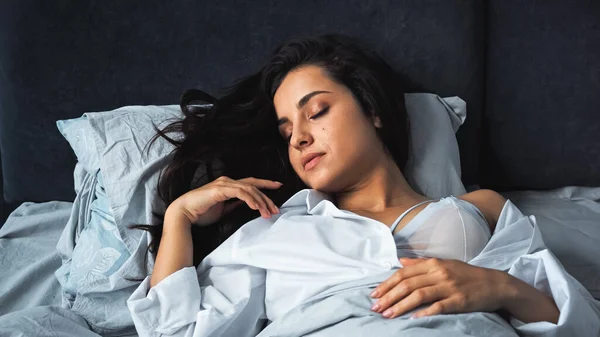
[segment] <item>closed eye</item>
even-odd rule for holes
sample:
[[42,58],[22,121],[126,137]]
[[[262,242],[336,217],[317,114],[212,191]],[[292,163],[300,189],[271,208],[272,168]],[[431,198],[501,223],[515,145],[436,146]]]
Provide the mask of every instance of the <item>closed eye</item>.
[[[315,119],[320,117],[324,114],[328,112],[329,108],[330,107],[327,107],[323,109],[322,110],[311,117],[309,118],[311,119]],[[291,133],[287,138],[286,140],[289,144],[290,143],[292,135]]]
[[318,118],[324,114],[329,110],[329,107],[327,107],[323,109],[319,112],[311,117],[311,119],[316,118]]

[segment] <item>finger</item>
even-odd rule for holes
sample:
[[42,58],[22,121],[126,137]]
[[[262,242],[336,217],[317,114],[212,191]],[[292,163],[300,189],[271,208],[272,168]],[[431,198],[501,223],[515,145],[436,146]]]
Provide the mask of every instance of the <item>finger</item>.
[[411,318],[418,318],[428,316],[443,314],[456,313],[460,313],[465,311],[464,308],[460,307],[459,302],[455,298],[451,297],[434,303],[425,309],[419,311],[412,315]]
[[238,181],[243,183],[250,184],[259,188],[274,189],[280,188],[283,184],[280,182],[275,181],[271,180],[261,179],[252,177],[248,177],[248,178],[239,179]]
[[[251,185],[232,180],[223,182],[221,186],[236,189],[250,195],[253,202],[248,204],[250,207],[259,211],[263,217],[268,218],[270,217],[270,213],[264,200],[260,195],[260,193],[257,188]],[[234,194],[233,196],[238,197],[237,194]],[[256,208],[252,207],[254,204]]]
[[228,184],[220,187],[220,192],[225,196],[223,201],[233,198],[237,198],[244,201],[251,209],[258,210],[262,215],[266,217],[268,215],[262,213],[260,201],[261,203],[262,199],[258,201],[255,195],[244,189],[232,184]]
[[383,312],[381,315],[387,318],[394,318],[402,315],[407,312],[416,308],[424,304],[433,302],[439,300],[443,298],[442,288],[437,286],[431,286],[429,287],[421,288],[414,291],[404,299]]
[[252,178],[246,178],[239,180],[239,182],[248,186],[252,187],[255,191],[263,200],[266,206],[268,212],[276,214],[279,213],[279,209],[271,199],[266,196],[263,192],[258,189],[261,188],[270,188],[272,189],[281,187],[282,185],[281,183],[268,180]]
[[268,197],[263,193],[263,197],[265,198],[269,205],[270,205],[271,209],[273,209],[275,214],[278,214],[280,212],[279,209],[275,203]]
[[400,263],[404,266],[414,265],[425,261],[428,259],[426,258],[399,258]]
[[279,213],[279,209],[272,200],[263,193],[261,192],[263,198],[267,203],[269,207],[273,214],[277,214]]
[[431,286],[436,285],[438,281],[436,276],[431,274],[425,274],[412,277],[402,281],[384,295],[373,305],[372,309],[377,312],[382,312],[395,305],[412,294],[419,293],[424,289]]
[[252,194],[259,203],[260,205],[261,210],[265,213],[267,218],[270,218],[271,214],[274,213],[270,208],[270,206],[267,200],[268,199],[257,187],[250,185],[242,185],[244,186],[240,187],[245,189]]
[[250,189],[254,193],[263,200],[267,211],[270,213],[275,213],[273,214],[279,213],[279,209],[271,199],[265,195],[262,191],[258,189],[258,187],[250,185],[247,185]]
[[268,197],[261,191],[258,188],[254,187],[253,188],[257,194],[261,197],[267,206],[268,209],[270,213],[276,214],[279,213],[279,209],[278,208],[270,198]]
[[[255,186],[250,183],[246,183],[239,181],[233,181],[232,184],[252,194],[258,203],[260,211],[262,216],[266,218],[270,218],[272,213],[278,213],[277,208],[271,209],[269,204],[267,200],[271,200]],[[253,178],[244,178],[247,179],[255,179]],[[275,204],[272,205],[275,206]]]
[[371,298],[378,298],[386,293],[402,281],[409,278],[419,275],[427,273],[430,267],[425,264],[418,264],[416,265],[407,267],[399,269],[387,279],[377,286],[371,294]]

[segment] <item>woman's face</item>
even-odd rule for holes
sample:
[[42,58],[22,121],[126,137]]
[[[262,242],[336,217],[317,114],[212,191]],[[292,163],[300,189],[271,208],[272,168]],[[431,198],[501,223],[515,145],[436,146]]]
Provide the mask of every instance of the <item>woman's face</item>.
[[[311,65],[298,68],[287,74],[274,95],[274,104],[279,122],[279,132],[288,142],[289,160],[295,171],[305,184],[311,188],[330,193],[346,190],[366,177],[369,170],[380,163],[384,150],[374,128],[381,126],[378,118],[372,119],[368,117],[361,111],[361,107],[348,88],[331,80],[321,67]],[[311,158],[312,153],[319,156],[304,165],[305,161]]]

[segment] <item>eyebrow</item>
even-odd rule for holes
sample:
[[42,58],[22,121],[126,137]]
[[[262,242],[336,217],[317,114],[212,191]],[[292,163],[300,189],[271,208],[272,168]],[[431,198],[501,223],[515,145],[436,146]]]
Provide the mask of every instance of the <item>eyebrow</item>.
[[[320,90],[322,91],[314,91],[306,95],[299,100],[297,104],[297,109],[300,109],[307,104],[310,99],[315,96],[319,94],[326,93],[330,93],[332,92]],[[283,117],[278,120],[277,126],[280,126],[284,124],[289,122],[289,120],[287,117]]]

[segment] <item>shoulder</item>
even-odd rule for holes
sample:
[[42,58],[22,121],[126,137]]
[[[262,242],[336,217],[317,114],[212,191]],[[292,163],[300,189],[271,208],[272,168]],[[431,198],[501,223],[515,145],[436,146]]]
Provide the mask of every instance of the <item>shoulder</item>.
[[507,199],[495,191],[487,189],[481,189],[460,196],[459,198],[468,202],[474,205],[483,213],[491,227],[490,230],[493,232],[502,210],[507,200]]

